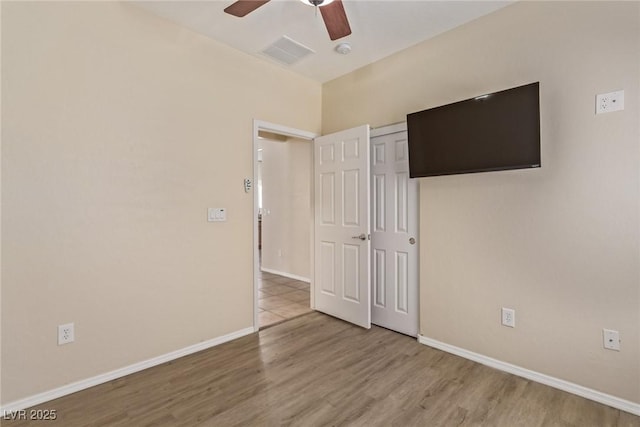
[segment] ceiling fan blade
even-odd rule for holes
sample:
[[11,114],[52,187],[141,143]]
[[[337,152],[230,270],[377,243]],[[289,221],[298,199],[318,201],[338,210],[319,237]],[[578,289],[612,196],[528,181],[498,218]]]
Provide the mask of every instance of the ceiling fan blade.
[[227,13],[237,17],[243,17],[268,2],[270,0],[238,0],[223,10]]
[[341,0],[336,0],[325,6],[321,6],[320,9],[323,19],[331,40],[333,41],[349,35],[351,34],[351,29]]

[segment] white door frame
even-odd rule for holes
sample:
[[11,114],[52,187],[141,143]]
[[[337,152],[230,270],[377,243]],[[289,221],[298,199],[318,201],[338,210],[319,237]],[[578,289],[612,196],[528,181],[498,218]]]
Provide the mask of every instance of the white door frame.
[[[259,132],[263,131],[306,140],[311,142],[319,135],[314,133],[255,119],[253,121],[253,177],[252,179],[253,187],[253,273],[254,294],[253,302],[253,327],[255,332],[259,331],[258,308],[258,288],[260,272],[258,241],[258,194],[256,190],[256,182],[258,174],[258,158]],[[311,294],[311,308],[314,308],[313,291],[313,280],[314,268],[313,261],[314,257],[313,246],[314,241],[313,218],[313,203],[311,203],[310,208],[311,258],[310,266]],[[311,171],[309,180],[313,183],[313,171]],[[313,184],[311,184],[311,200],[313,200]],[[310,167],[313,167],[312,157],[309,160]],[[311,157],[313,154],[313,150],[311,150]]]
[[377,128],[372,128],[370,132],[370,137],[372,138],[385,135],[407,131],[407,126],[406,122],[400,122],[394,124],[382,126]]

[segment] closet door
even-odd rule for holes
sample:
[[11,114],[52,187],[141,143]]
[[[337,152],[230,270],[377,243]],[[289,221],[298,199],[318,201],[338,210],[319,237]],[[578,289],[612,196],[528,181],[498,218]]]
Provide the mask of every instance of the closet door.
[[372,248],[372,323],[396,331],[412,336],[417,336],[418,328],[418,244],[416,240],[418,235],[418,182],[409,178],[407,135],[406,127],[400,127],[401,131],[373,137],[371,141],[371,174]]

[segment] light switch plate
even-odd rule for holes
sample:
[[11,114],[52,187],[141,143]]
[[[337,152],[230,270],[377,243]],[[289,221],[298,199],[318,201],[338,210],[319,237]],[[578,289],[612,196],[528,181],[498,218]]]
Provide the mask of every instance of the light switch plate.
[[221,222],[226,221],[226,208],[208,208],[208,221],[211,222]]

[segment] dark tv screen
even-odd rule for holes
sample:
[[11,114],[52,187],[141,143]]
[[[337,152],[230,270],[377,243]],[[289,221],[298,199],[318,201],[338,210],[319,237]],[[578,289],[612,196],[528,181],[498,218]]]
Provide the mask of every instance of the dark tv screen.
[[540,167],[540,143],[539,82],[497,92],[414,113],[407,115],[410,177],[421,177]]

